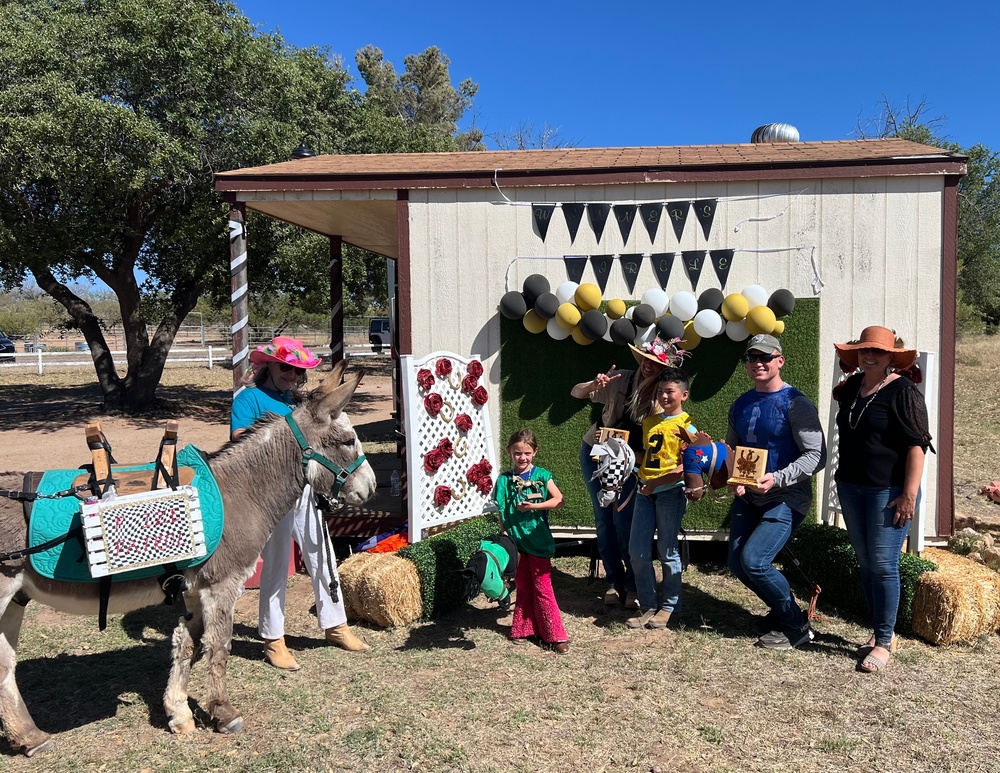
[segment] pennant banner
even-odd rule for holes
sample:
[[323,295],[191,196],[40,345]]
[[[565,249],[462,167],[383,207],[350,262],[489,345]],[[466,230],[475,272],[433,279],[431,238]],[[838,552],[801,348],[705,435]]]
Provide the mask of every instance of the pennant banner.
[[618,223],[623,242],[623,245],[627,244],[630,233],[635,220],[637,205],[633,204],[615,205],[613,207],[615,217]]
[[721,284],[722,291],[725,289],[729,273],[733,262],[734,250],[730,249],[710,250],[712,264],[716,274]]
[[611,205],[606,203],[589,203],[586,205],[588,218],[597,241],[599,243],[602,237],[608,216],[611,210]]
[[697,250],[695,251],[683,251],[682,256],[685,270],[691,282],[693,292],[697,292],[697,284],[705,262],[707,252],[703,250]]
[[655,240],[662,213],[662,203],[647,203],[639,205],[639,209],[640,217],[649,235],[651,242],[655,242]]
[[587,256],[564,256],[564,262],[569,280],[579,284],[582,278],[587,262]]
[[561,206],[571,239],[571,244],[575,239],[587,204],[582,203],[562,203]]
[[630,294],[633,293],[644,256],[641,254],[623,254],[619,256],[623,276]]
[[548,228],[555,208],[555,204],[532,204],[532,211],[534,223],[536,230],[544,243],[546,237]]
[[591,265],[595,274],[599,288],[603,294],[607,285],[614,256],[612,255],[592,255],[590,258]]
[[668,202],[666,205],[666,212],[673,226],[677,241],[681,241],[683,231],[690,205],[690,201],[683,201],[679,202]]
[[714,218],[717,205],[717,199],[706,199],[694,202],[694,207],[696,215],[701,224],[706,240],[709,238]]
[[662,290],[666,289],[667,284],[675,258],[675,253],[655,253],[650,256],[653,269]]

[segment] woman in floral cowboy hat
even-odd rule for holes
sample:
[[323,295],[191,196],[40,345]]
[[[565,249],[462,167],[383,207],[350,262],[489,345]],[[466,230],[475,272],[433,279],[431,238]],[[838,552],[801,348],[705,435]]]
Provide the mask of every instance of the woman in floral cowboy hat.
[[865,328],[857,342],[834,345],[845,372],[855,372],[834,394],[839,403],[837,422],[839,437],[839,463],[835,478],[845,523],[859,562],[863,590],[875,629],[871,639],[859,649],[859,671],[878,672],[887,667],[896,643],[894,630],[900,594],[899,555],[919,500],[919,487],[927,448],[932,448],[924,399],[912,380],[901,373],[915,364],[916,350],[905,348],[892,330],[877,325]]
[[[298,670],[299,666],[284,643],[284,613],[288,560],[293,536],[300,546],[304,563],[312,579],[318,620],[328,642],[349,651],[364,651],[369,647],[354,635],[348,626],[342,597],[334,602],[329,590],[331,582],[338,582],[333,548],[322,531],[312,487],[307,484],[293,509],[278,523],[262,552],[263,566],[260,581],[259,612],[259,632],[265,643],[265,657],[272,666],[288,670]],[[231,416],[231,438],[236,440],[257,420],[268,414],[283,416],[292,412],[296,401],[296,391],[305,383],[307,371],[321,365],[320,361],[297,339],[280,336],[267,345],[259,347],[249,355],[254,371],[253,380],[254,388],[243,389],[234,399]],[[328,565],[333,567],[333,578],[329,576]]]

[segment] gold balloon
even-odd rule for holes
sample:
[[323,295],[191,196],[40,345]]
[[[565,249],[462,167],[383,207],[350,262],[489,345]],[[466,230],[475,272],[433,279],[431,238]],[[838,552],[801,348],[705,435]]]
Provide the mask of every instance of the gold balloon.
[[785,328],[785,321],[780,319],[776,321],[773,329],[771,332],[772,335],[779,336],[784,332]]
[[559,305],[556,312],[555,318],[560,326],[567,330],[571,330],[578,325],[581,319],[582,315],[579,308],[572,303],[567,302]]
[[760,305],[749,310],[746,319],[746,326],[748,331],[751,335],[766,334],[770,334],[774,329],[776,318],[773,311],[765,305]]
[[614,320],[623,317],[627,310],[624,301],[620,299],[614,299],[608,302],[606,311],[608,318]]
[[537,334],[543,332],[546,328],[547,320],[541,317],[532,309],[527,311],[522,320],[524,326],[529,332]]
[[693,350],[701,343],[702,338],[694,328],[693,319],[685,323],[683,340],[679,344],[680,348],[687,350]]
[[597,285],[590,283],[584,283],[579,286],[575,294],[575,302],[580,311],[583,312],[599,308],[602,298],[600,289]]
[[578,344],[583,345],[588,345],[593,343],[593,340],[583,335],[579,326],[575,326],[571,332],[572,339]]
[[738,321],[746,317],[749,310],[749,303],[744,295],[737,293],[733,293],[726,296],[722,303],[721,312],[724,318],[728,321]]

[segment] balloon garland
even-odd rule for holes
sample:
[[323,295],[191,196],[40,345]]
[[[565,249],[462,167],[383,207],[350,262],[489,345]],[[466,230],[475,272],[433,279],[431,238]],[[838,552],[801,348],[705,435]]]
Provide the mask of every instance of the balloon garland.
[[725,294],[717,288],[706,289],[697,297],[693,292],[681,291],[671,296],[659,288],[652,288],[644,292],[638,305],[627,306],[620,298],[608,300],[604,312],[600,311],[603,295],[596,284],[565,281],[552,290],[547,279],[538,273],[525,278],[521,291],[512,290],[502,295],[498,309],[505,318],[521,321],[529,332],[537,334],[545,332],[555,340],[571,339],[578,344],[587,345],[600,338],[622,345],[629,344],[639,345],[657,338],[663,340],[682,339],[686,350],[694,349],[704,340],[724,335],[734,341],[742,341],[752,335],[764,333],[779,336],[785,331],[785,317],[793,312],[796,299],[788,289],[778,289],[770,294],[759,284],[748,285],[739,293]]

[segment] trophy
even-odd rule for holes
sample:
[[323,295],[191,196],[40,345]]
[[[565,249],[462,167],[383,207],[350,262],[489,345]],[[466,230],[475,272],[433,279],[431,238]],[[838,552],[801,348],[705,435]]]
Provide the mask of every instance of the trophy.
[[736,485],[757,486],[757,480],[766,473],[767,458],[768,454],[767,450],[749,447],[737,446],[735,450],[734,475],[728,479],[727,483]]

